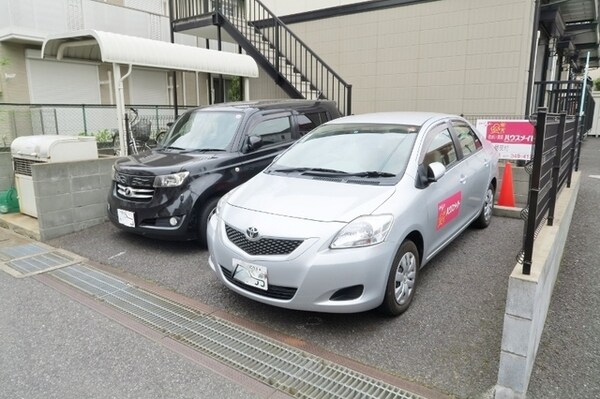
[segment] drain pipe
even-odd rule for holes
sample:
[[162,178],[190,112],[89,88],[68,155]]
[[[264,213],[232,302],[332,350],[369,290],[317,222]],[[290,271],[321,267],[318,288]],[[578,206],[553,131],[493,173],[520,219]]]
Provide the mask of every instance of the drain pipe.
[[531,110],[532,94],[534,82],[535,74],[535,69],[537,50],[539,37],[538,34],[539,27],[540,9],[540,0],[535,0],[534,11],[534,17],[532,33],[531,51],[530,53],[529,72],[527,90],[526,98],[525,115],[526,119],[530,114]]
[[124,80],[129,77],[132,71],[132,64],[128,64],[128,72],[121,77],[120,65],[113,62],[113,68],[114,82],[116,86],[116,95],[115,97],[117,109],[117,117],[120,142],[120,156],[127,156],[127,146],[126,129],[124,125],[125,104],[123,84]]

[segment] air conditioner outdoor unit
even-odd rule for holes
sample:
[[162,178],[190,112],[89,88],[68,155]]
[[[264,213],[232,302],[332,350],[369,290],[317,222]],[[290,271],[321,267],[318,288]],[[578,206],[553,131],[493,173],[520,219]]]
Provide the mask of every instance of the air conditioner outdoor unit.
[[98,159],[98,152],[95,137],[69,136],[62,136],[58,135],[50,136],[25,136],[16,138],[11,144],[11,153],[15,175],[15,183],[19,199],[20,212],[37,218],[37,211],[34,188],[32,177],[31,165],[41,163],[54,163]]

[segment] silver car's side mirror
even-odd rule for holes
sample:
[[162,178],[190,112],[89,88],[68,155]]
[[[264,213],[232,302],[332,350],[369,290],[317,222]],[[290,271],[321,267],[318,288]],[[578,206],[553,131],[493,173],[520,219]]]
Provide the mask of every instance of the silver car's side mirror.
[[430,164],[429,164],[427,168],[427,180],[430,182],[434,182],[438,181],[441,177],[443,177],[446,171],[446,169],[444,165],[440,162],[434,162]]

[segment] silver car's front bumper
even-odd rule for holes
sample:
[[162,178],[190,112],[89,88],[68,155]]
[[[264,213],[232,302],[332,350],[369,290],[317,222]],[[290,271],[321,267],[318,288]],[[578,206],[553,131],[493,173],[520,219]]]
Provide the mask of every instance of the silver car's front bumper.
[[[220,280],[231,290],[257,301],[281,307],[300,310],[339,313],[359,312],[375,308],[381,304],[390,267],[397,248],[388,242],[369,247],[333,250],[329,248],[330,241],[345,224],[334,222],[328,223],[294,219],[280,216],[264,214],[257,215],[255,212],[227,207],[228,213],[222,218],[216,215],[211,218],[208,230],[209,264]],[[236,227],[242,231],[260,219],[260,231],[271,237],[280,237],[303,238],[304,242],[298,248],[288,255],[251,256],[247,254],[230,241],[226,235],[224,218],[229,225]],[[290,299],[280,299],[271,297],[269,293],[247,287],[243,284],[232,279],[234,259],[249,263],[266,267],[268,271],[268,285],[291,293],[295,290]],[[333,295],[345,289],[362,285],[362,294],[355,296],[358,288],[354,288],[352,298],[331,299]]]

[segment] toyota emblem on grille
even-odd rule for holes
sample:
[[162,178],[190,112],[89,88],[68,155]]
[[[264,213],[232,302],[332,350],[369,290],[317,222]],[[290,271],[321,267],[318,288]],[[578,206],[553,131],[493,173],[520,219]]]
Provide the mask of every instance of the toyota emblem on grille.
[[249,227],[246,231],[246,237],[251,241],[256,241],[260,238],[259,233],[257,228],[253,227]]
[[124,195],[127,197],[131,197],[133,194],[132,189],[130,187],[126,187],[124,191]]

